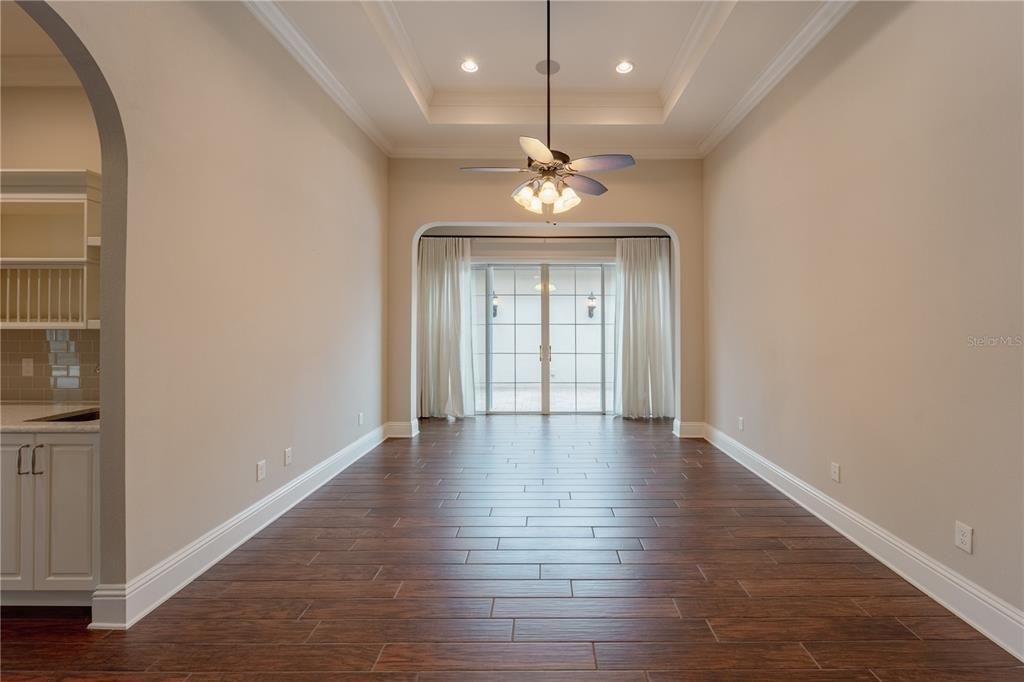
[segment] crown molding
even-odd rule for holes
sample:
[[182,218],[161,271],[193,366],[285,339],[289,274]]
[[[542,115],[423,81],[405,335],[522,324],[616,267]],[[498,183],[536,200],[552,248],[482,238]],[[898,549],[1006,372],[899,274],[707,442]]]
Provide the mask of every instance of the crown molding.
[[[433,124],[462,124],[479,125],[544,123],[546,111],[544,90],[524,90],[522,91],[490,92],[436,91],[431,104],[429,122]],[[551,107],[558,121],[571,121],[575,125],[658,125],[663,123],[660,99],[655,91],[632,91],[613,93],[587,90],[561,92]]]
[[718,36],[736,5],[736,0],[723,0],[719,2],[711,1],[703,3],[682,44],[676,54],[660,92],[663,110],[662,121],[666,119],[673,110]]
[[[443,159],[500,161],[511,160],[522,162],[523,155],[512,145],[492,148],[476,147],[459,148],[445,147],[397,147],[388,155],[392,158],[403,159]],[[669,148],[659,147],[646,149],[631,148],[631,155],[640,160],[662,160],[699,159],[703,157],[696,148]]]
[[243,0],[243,4],[278,41],[366,135],[386,154],[391,154],[392,145],[352,95],[340,82],[308,42],[306,38],[273,0]]
[[[630,108],[660,108],[662,102],[656,90],[645,89],[610,91],[596,89],[565,89],[557,92],[552,101],[553,108],[567,107]],[[432,103],[435,107],[458,106],[545,107],[546,97],[543,87],[532,89],[482,90],[439,90],[434,93]]]
[[431,106],[434,90],[433,86],[425,69],[420,61],[392,0],[375,0],[360,2],[379,38],[390,56],[412,96],[426,119],[431,120]]
[[856,4],[856,0],[829,0],[814,14],[788,44],[781,50],[748,90],[715,126],[701,142],[698,147],[702,157],[710,154],[714,149],[768,94],[839,22],[850,10]]
[[[518,124],[542,121],[544,106],[536,93],[467,93],[434,89],[391,0],[360,3],[428,124]],[[567,93],[554,108],[565,119],[583,125],[662,125],[682,96],[737,4],[737,0],[704,1],[672,63],[668,77],[658,92],[604,93],[598,98],[587,92]],[[393,144],[315,51],[298,27],[291,21],[275,0],[243,0],[244,5],[385,155],[394,158],[466,159],[471,158],[520,159],[511,147],[502,149],[399,146]],[[692,159],[705,157],[732,131],[789,72],[851,9],[857,0],[828,0],[787,44],[751,86],[696,147],[634,149],[635,157],[650,159]]]

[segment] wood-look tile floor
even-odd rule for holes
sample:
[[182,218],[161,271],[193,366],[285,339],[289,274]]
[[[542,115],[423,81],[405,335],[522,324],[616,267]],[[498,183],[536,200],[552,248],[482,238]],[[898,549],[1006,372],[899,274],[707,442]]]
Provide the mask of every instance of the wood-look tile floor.
[[666,423],[634,423],[597,416],[489,417],[457,423],[424,422],[418,439],[387,441],[273,523],[127,632],[88,632],[85,619],[2,619],[4,680],[362,680],[439,682],[453,680],[554,682],[650,680],[786,682],[1024,680],[1022,664],[798,506],[702,440],[677,440]]

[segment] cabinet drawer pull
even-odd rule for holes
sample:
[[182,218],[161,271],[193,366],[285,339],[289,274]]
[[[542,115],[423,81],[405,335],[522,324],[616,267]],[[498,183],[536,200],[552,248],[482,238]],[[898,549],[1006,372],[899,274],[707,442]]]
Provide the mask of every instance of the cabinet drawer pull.
[[31,444],[20,445],[17,452],[17,473],[19,476],[28,474],[31,472],[22,470],[22,463],[23,459],[22,452],[23,449],[31,447]]
[[36,453],[38,449],[45,447],[42,443],[34,446],[32,450],[31,469],[31,475],[41,475],[46,472],[36,470]]

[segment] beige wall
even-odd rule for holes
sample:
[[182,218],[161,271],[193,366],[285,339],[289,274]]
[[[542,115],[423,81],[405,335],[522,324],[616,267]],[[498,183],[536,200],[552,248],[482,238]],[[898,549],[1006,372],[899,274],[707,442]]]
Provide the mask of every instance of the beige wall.
[[[973,347],[970,337],[1022,335],[1022,5],[1015,3],[865,3],[856,7],[707,160],[705,165],[706,263],[708,278],[708,422],[1016,606],[1024,605],[1022,590],[1022,347]],[[956,518],[975,527],[973,557],[952,546]],[[829,461],[842,464],[842,484],[829,481]],[[738,416],[745,417],[745,431],[736,429]]]
[[[384,157],[241,5],[233,3],[56,3],[56,8],[90,50],[110,84],[125,123],[129,173],[125,340],[127,573],[129,580],[383,422],[383,306],[387,165]],[[282,448],[292,446],[296,460],[288,470],[282,468]],[[256,461],[267,459],[268,478],[256,483]],[[365,412],[365,425],[356,425],[359,411]]]
[[[518,180],[514,175],[462,173],[459,166],[489,164],[476,160],[391,160],[389,169],[388,302],[388,419],[407,422],[413,417],[410,395],[411,349],[411,272],[414,235],[420,227],[433,222],[531,222],[534,216],[516,205],[509,197]],[[680,397],[683,421],[704,421],[704,296],[701,161],[640,161],[636,167],[601,175],[611,190],[601,198],[584,197],[583,203],[566,215],[567,223],[616,223],[665,224],[678,235],[681,257],[681,359],[682,381]],[[509,165],[516,162],[500,161],[496,165]]]
[[0,90],[0,166],[7,168],[40,168],[61,169],[82,168],[100,171],[100,147],[96,125],[88,99],[81,88],[67,87],[5,87]]

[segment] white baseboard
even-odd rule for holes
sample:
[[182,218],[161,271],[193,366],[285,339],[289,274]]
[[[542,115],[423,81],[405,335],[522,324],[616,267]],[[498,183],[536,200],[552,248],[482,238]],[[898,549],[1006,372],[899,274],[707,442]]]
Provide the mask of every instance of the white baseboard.
[[126,630],[206,570],[293,506],[382,442],[385,437],[385,427],[378,427],[230,519],[226,521],[124,585],[100,585],[93,594],[93,621],[89,628]]
[[975,628],[1019,659],[1024,660],[1024,611],[988,591],[787,471],[728,435],[706,424],[707,440],[732,458],[802,506]]
[[419,429],[418,420],[414,419],[409,422],[399,421],[387,422],[384,426],[384,431],[387,438],[411,438],[419,435]]
[[684,422],[674,418],[673,425],[672,434],[679,438],[704,438],[706,425],[702,422]]

